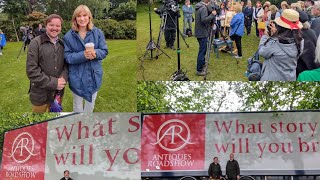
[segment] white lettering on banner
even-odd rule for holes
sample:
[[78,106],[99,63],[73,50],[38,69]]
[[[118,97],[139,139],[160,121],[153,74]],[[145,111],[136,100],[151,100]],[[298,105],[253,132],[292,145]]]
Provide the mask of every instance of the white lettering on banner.
[[[23,163],[27,161],[32,157],[30,156],[34,156],[37,155],[33,153],[35,144],[34,140],[31,134],[27,132],[22,132],[24,133],[19,134],[14,141],[12,147],[11,155],[9,157],[14,159],[15,162],[19,163]],[[17,153],[18,151],[18,157],[16,157],[17,155],[16,151]],[[27,157],[25,153],[29,154],[27,155]]]
[[194,160],[191,160],[191,154],[156,154],[158,155],[154,155],[151,161],[148,161],[148,166],[151,167],[149,166],[158,167],[156,166],[165,167],[176,167],[181,166],[179,167],[189,166],[193,166],[194,164]]
[[29,178],[27,179],[33,178],[33,180],[36,176],[36,173],[34,172],[6,172],[6,178]]
[[[180,150],[188,144],[194,144],[191,142],[189,142],[190,138],[190,130],[187,124],[184,122],[180,120],[176,119],[172,119],[167,121],[160,126],[157,132],[157,142],[155,143],[150,143],[153,145],[159,144],[159,146],[165,150],[170,151],[176,151]],[[181,141],[185,142],[183,144],[175,148],[170,148],[165,146],[160,142],[167,136],[171,137],[171,142],[168,144],[176,144],[175,139],[176,135]],[[184,137],[180,134],[185,130],[187,131],[187,133],[186,137]],[[165,131],[160,138],[160,135],[161,133],[163,129],[164,129]],[[177,123],[179,124],[181,125],[177,125]],[[169,128],[165,130],[167,128],[167,127]]]
[[8,171],[6,171],[5,176],[7,178],[11,178],[9,179],[16,178],[22,178],[35,179],[36,177],[36,172],[34,172],[34,168],[31,166],[11,166],[13,167],[9,167]]

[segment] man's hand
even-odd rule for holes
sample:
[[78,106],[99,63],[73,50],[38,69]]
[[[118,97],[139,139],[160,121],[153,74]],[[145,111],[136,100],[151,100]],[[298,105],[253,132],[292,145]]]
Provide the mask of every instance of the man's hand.
[[213,10],[212,13],[214,15],[216,15],[217,14],[216,10]]
[[61,76],[58,80],[57,90],[62,90],[64,88],[66,84],[66,80],[62,77]]
[[239,174],[238,176],[237,174],[237,179],[239,180],[240,178]]

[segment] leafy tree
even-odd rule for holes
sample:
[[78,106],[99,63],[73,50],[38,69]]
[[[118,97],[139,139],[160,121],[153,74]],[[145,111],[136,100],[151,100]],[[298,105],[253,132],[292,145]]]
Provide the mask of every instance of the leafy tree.
[[[283,110],[320,109],[320,89],[319,82],[161,82],[151,83],[138,83],[138,101],[139,103],[137,108],[139,112],[202,112],[237,111],[260,111]],[[162,105],[157,106],[158,102],[166,102],[164,103],[159,103]],[[159,86],[160,91],[154,91],[159,88],[155,86]]]
[[170,109],[168,100],[164,99],[167,91],[167,86],[162,82],[155,82],[151,81],[145,82],[146,81],[142,81],[137,83],[137,100],[138,98],[137,104],[137,108],[138,112],[168,112]]
[[27,1],[23,0],[0,0],[0,8],[3,9],[3,13],[7,13],[9,15],[9,19],[10,19],[23,16],[28,14],[29,10],[29,7]]
[[65,1],[55,0],[45,0],[46,2],[47,14],[51,14],[54,13],[58,14],[65,20],[71,20],[75,8],[81,4],[88,6],[95,19],[105,18],[107,13],[110,8],[111,4],[108,0],[93,0],[89,1],[81,0],[69,0]]

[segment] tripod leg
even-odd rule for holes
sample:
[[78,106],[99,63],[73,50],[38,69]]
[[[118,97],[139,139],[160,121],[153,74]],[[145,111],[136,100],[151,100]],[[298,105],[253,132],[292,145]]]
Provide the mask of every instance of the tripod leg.
[[[180,34],[183,40],[187,47],[188,49],[189,47],[189,45],[188,45],[182,32],[179,30],[179,34]],[[177,28],[177,25],[169,13],[169,16],[173,22],[176,28]],[[177,18],[178,18],[178,17],[177,16]]]
[[18,59],[21,53],[23,48],[24,48],[25,43],[23,43],[21,47],[18,55],[17,58]]
[[210,53],[211,51],[213,38],[214,34],[215,34],[213,29],[212,28],[208,39],[207,45],[207,49],[205,57],[205,67],[204,67],[205,69],[204,80],[206,80],[208,72],[208,69],[210,57]]

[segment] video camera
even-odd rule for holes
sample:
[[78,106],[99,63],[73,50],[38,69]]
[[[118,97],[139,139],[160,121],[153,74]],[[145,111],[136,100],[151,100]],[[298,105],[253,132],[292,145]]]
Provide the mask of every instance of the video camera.
[[214,0],[210,0],[208,8],[208,10],[210,13],[215,10],[217,13],[218,16],[220,12],[220,7]]
[[155,9],[155,12],[159,15],[163,14],[163,13],[168,11],[179,12],[179,7],[175,0],[163,0],[162,2],[163,6],[162,4],[159,8]]

